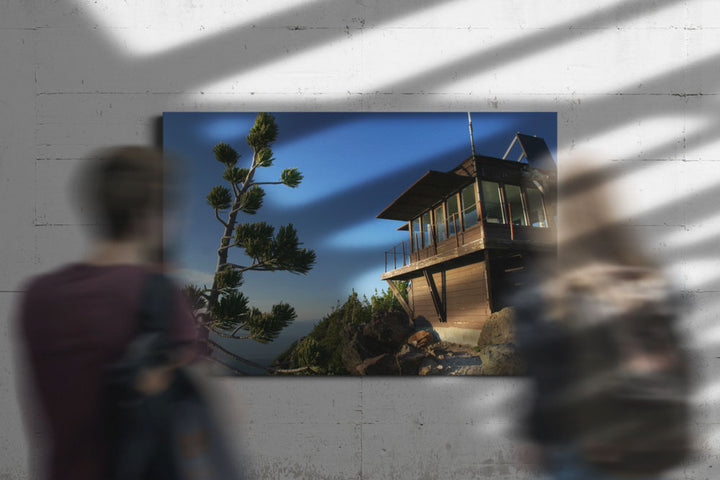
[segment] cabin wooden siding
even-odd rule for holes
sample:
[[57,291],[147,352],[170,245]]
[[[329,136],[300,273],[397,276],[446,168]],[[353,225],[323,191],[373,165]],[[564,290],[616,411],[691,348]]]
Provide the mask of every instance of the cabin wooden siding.
[[459,267],[436,272],[432,275],[442,304],[446,311],[447,322],[441,322],[435,309],[428,284],[424,277],[413,278],[409,294],[409,300],[417,320],[429,322],[433,327],[454,327],[468,329],[481,329],[491,312],[488,297],[488,287],[486,277],[486,263],[483,261]]
[[550,244],[554,241],[556,234],[556,229],[551,227],[537,227],[513,225],[512,231],[509,224],[503,224],[485,223],[485,239],[512,240],[521,240],[533,242],[540,244]]

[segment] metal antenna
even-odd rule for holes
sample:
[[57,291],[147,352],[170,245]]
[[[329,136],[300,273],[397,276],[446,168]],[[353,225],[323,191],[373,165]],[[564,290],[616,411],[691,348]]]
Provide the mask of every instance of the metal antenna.
[[468,112],[469,131],[471,144],[471,149],[473,157],[474,159],[475,155],[475,150],[473,134],[473,130],[471,116],[470,112]]

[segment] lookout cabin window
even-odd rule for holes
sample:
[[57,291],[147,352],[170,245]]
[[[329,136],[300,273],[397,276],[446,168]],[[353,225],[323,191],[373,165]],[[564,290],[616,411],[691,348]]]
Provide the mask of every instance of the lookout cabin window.
[[500,193],[500,186],[497,182],[486,181],[484,180],[481,182],[482,194],[486,215],[486,222],[498,224],[501,223],[506,223],[503,211]]
[[530,225],[534,227],[543,227],[547,228],[549,226],[547,220],[546,214],[543,205],[541,192],[534,188],[526,188],[526,196]]
[[526,226],[528,225],[523,206],[521,188],[516,185],[510,185],[506,184],[505,187],[506,200],[508,205],[509,213],[513,225]]
[[411,221],[411,251],[418,251],[421,247],[421,237],[420,218],[417,218]]
[[430,211],[426,211],[421,217],[423,233],[423,246],[430,246],[433,242],[431,215]]
[[471,184],[461,190],[461,197],[464,228],[466,229],[478,223],[477,206],[477,201],[475,193],[475,184]]
[[435,221],[437,232],[437,241],[440,242],[446,239],[446,223],[444,209],[445,211],[443,204],[434,209],[434,213]]
[[447,199],[447,205],[448,227],[448,236],[450,237],[456,234],[458,229],[460,228],[459,211],[458,199],[456,194]]

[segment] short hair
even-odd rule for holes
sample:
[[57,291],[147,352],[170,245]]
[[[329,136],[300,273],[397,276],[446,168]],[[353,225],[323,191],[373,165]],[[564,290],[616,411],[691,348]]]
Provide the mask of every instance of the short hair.
[[153,212],[162,212],[163,204],[163,180],[164,162],[162,153],[154,148],[139,146],[124,146],[103,150],[94,155],[88,168],[80,178],[81,183],[79,192],[82,196],[82,203],[86,205],[100,228],[101,235],[114,240],[125,239],[134,233],[139,219],[146,214]]

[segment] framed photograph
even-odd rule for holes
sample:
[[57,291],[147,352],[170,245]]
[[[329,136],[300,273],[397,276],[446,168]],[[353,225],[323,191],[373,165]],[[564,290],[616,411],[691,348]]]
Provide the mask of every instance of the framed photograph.
[[179,175],[178,202],[181,220],[166,227],[166,246],[178,280],[191,301],[210,357],[223,375],[522,375],[526,369],[514,348],[515,327],[511,299],[529,259],[552,251],[555,239],[554,190],[547,187],[556,181],[557,116],[551,112],[516,113],[460,112],[426,113],[196,113],[172,112],[163,114],[163,147]]

